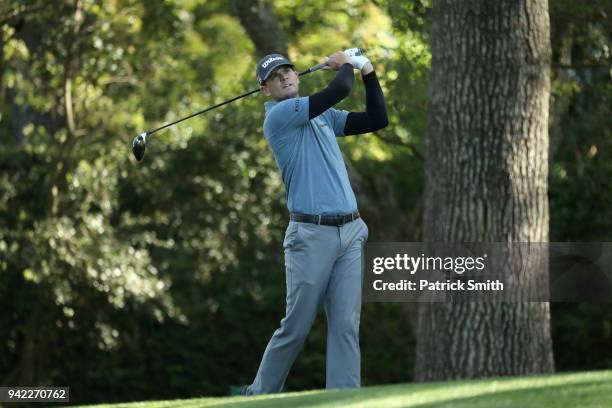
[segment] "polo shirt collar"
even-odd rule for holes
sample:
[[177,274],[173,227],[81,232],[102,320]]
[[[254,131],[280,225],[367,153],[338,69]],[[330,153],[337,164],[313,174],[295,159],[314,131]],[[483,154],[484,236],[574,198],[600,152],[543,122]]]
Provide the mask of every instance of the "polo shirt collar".
[[266,101],[264,104],[266,112],[266,113],[270,111],[275,105],[279,103],[278,101],[273,100],[271,101]]

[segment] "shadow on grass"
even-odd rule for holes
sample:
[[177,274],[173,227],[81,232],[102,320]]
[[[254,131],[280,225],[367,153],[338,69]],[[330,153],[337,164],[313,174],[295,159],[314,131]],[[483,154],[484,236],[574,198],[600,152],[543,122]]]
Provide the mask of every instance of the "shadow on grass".
[[[419,384],[413,395],[410,392],[410,388],[405,385],[395,385],[378,387],[361,392],[338,390],[291,396],[280,394],[263,398],[257,398],[211,404],[211,406],[226,408],[237,406],[241,408],[304,407],[349,406],[354,404],[369,407],[416,407],[420,408],[461,407],[532,407],[567,407],[612,406],[612,380],[603,380],[586,379],[582,381],[572,381],[568,384],[552,385],[543,385],[539,387],[531,387],[527,384],[508,391],[496,391],[493,386],[474,391],[474,396],[453,396],[453,389],[448,390],[438,384]],[[437,398],[426,397],[437,391],[447,395]],[[459,387],[470,387],[468,382],[456,382]],[[446,383],[448,387],[453,387],[453,383]]]

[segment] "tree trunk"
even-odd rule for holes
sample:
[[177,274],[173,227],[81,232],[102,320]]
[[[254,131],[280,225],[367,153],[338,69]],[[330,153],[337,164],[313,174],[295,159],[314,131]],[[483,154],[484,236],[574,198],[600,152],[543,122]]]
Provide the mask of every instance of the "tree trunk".
[[[548,242],[549,213],[547,200],[549,74],[551,54],[547,0],[467,0],[461,1],[437,0],[433,8],[431,85],[432,89],[428,135],[426,141],[426,182],[423,227],[424,240],[431,242]],[[422,381],[552,372],[553,366],[548,303],[505,303],[482,302],[474,303],[419,304],[415,378]],[[528,272],[541,281],[547,271],[532,270]]]
[[271,4],[264,0],[234,0],[233,5],[236,14],[247,33],[255,45],[257,57],[261,58],[268,54],[277,53],[287,55],[287,45],[284,33],[279,27],[274,10]]

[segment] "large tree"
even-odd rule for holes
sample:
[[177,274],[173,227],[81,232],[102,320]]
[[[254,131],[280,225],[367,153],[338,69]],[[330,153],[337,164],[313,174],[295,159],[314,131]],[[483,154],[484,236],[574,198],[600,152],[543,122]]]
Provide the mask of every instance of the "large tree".
[[[430,242],[547,242],[549,237],[549,214],[547,194],[548,162],[548,115],[550,86],[549,73],[551,53],[549,20],[547,0],[466,0],[462,1],[438,0],[433,5],[432,38],[431,101],[426,151],[426,185],[423,226],[424,240]],[[453,378],[467,378],[549,372],[553,370],[548,303],[479,303],[421,304],[419,308],[415,376],[419,380],[435,380]],[[542,270],[531,270],[531,274],[545,274]]]

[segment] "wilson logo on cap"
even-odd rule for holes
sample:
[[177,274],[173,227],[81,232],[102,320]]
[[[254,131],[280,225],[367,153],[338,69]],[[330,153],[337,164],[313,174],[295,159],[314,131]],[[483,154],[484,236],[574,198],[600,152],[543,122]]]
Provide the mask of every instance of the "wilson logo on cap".
[[265,68],[272,62],[278,60],[282,60],[285,58],[278,56],[280,57],[272,57],[263,62],[261,66],[263,67],[261,68]]

